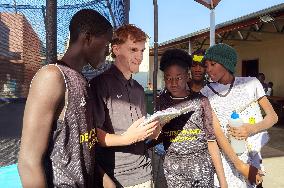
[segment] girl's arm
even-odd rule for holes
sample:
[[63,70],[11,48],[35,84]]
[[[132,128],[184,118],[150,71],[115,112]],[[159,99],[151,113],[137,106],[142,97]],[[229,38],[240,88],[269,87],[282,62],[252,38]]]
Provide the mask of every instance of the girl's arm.
[[230,127],[230,134],[235,137],[242,139],[246,139],[249,136],[257,133],[270,128],[271,127],[278,121],[278,117],[269,101],[266,96],[264,96],[258,100],[258,102],[266,114],[263,120],[253,125],[253,126],[249,124],[245,124],[242,126],[237,128],[235,127]]
[[208,143],[208,149],[212,159],[218,178],[221,188],[227,188],[228,186],[226,180],[224,171],[220,154],[219,148],[215,140],[209,140]]
[[275,124],[278,122],[278,117],[271,104],[265,95],[264,97],[260,98],[258,102],[266,114],[264,118],[261,122],[254,124],[254,126],[250,126],[254,128],[252,128],[251,133],[254,134],[259,132],[270,128]]
[[219,147],[223,150],[224,153],[228,156],[230,160],[234,165],[237,170],[247,179],[252,183],[254,183],[258,184],[263,181],[261,175],[260,171],[256,168],[252,166],[241,161],[236,154],[232,148],[227,138],[224,134],[222,130],[219,122],[214,112],[213,113],[213,124],[214,130]]

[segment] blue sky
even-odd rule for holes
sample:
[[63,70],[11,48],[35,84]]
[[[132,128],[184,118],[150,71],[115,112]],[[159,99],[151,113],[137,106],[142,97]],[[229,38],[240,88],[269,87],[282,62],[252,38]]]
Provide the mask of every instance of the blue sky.
[[[159,43],[202,29],[206,28],[210,26],[210,10],[203,6],[193,0],[158,0],[159,38]],[[221,0],[221,1],[215,10],[215,23],[218,24],[242,16],[279,4],[284,2],[284,0],[239,0],[235,1],[231,0]],[[150,42],[151,44],[154,39],[154,31],[153,0],[131,0],[130,7],[130,22],[138,26],[146,32],[151,37]]]

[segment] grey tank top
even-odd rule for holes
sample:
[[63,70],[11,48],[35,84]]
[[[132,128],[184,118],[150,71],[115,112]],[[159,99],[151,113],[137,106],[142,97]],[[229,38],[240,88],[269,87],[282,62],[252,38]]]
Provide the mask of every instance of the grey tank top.
[[62,64],[47,65],[49,66],[57,66],[61,71],[65,81],[67,94],[67,108],[65,107],[64,119],[60,120],[55,120],[50,136],[48,150],[45,157],[45,168],[48,187],[79,187],[81,188],[94,187],[94,177],[95,163],[94,150],[97,140],[95,128],[93,125],[91,100],[88,93],[89,88],[87,80],[78,72]]

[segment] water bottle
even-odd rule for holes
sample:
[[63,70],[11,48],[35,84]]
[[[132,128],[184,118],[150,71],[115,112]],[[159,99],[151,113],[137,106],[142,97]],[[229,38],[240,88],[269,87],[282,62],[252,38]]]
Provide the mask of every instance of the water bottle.
[[[239,140],[232,136],[230,136],[231,145],[233,149],[237,155],[241,155],[245,150],[245,140]],[[239,127],[243,125],[243,121],[240,119],[239,114],[235,111],[234,110],[229,121],[229,125],[232,127]]]

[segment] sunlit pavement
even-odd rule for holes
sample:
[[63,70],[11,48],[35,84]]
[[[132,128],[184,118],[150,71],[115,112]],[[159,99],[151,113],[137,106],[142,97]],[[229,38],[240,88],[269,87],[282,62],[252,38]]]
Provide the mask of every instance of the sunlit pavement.
[[[263,148],[262,152],[264,160],[263,161],[267,173],[264,178],[263,187],[266,188],[284,188],[284,122],[273,127],[268,131],[270,136],[270,140],[268,144]],[[0,136],[0,141],[2,140],[4,142],[5,139],[19,139],[21,133],[23,112],[24,108],[24,103],[19,103],[17,104],[7,104],[0,106],[0,129],[1,127]],[[156,184],[156,188],[165,188],[165,181],[163,177],[162,168],[162,161],[156,156],[154,162],[154,176],[157,180]],[[0,144],[0,151],[5,150],[6,154],[2,151],[0,154],[0,159],[3,158],[8,159],[7,153],[12,154],[15,158],[10,162],[16,162],[16,158],[18,151],[10,147],[6,148],[4,146],[4,144]],[[12,149],[15,153],[11,152]],[[10,144],[14,146],[16,144]],[[7,152],[6,150],[11,150]]]
[[268,144],[263,148],[262,153],[264,159],[263,162],[265,166],[266,174],[264,178],[263,187],[266,188],[283,188],[284,186],[284,126],[282,123],[281,125],[277,125],[269,130],[270,138],[271,138]]

